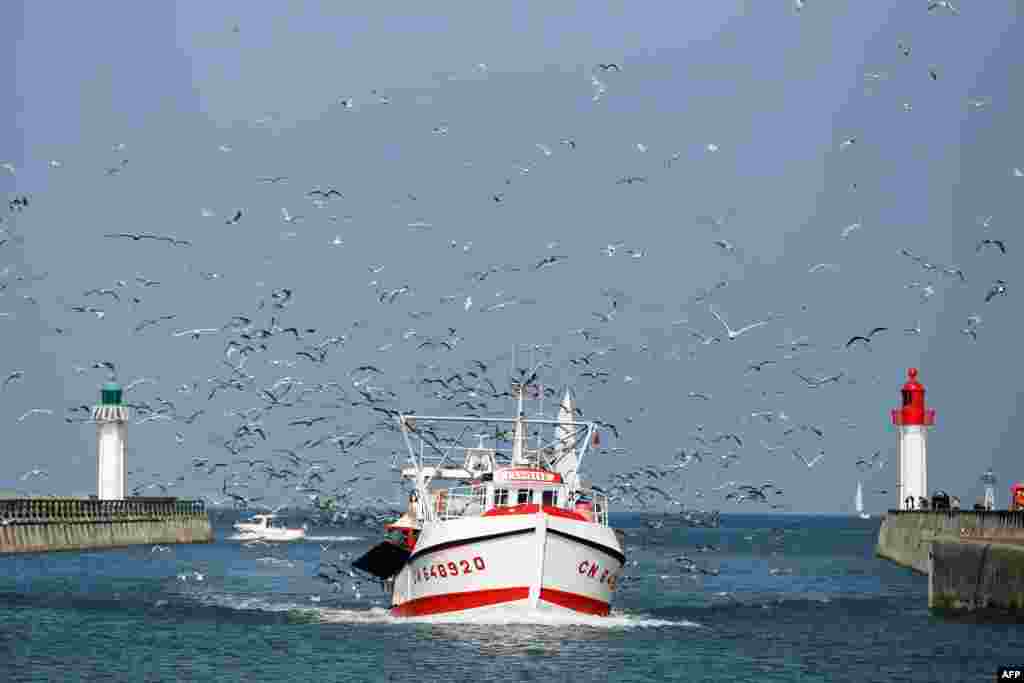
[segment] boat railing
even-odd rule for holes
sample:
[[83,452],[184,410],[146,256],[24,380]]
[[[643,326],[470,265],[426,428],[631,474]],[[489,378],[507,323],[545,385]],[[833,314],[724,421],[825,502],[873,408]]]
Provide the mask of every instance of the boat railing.
[[432,498],[431,513],[437,520],[448,520],[457,518],[478,516],[484,512],[486,499],[486,486],[461,486],[433,491]]

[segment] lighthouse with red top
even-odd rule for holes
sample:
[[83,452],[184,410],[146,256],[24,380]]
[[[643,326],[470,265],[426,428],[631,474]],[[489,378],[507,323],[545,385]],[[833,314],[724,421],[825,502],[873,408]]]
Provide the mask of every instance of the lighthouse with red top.
[[902,408],[892,410],[892,423],[897,426],[899,435],[898,452],[898,478],[897,487],[900,509],[920,509],[922,501],[927,501],[927,481],[926,428],[934,424],[935,411],[925,407],[925,389],[917,379],[918,370],[911,367],[908,371],[908,380],[901,389]]

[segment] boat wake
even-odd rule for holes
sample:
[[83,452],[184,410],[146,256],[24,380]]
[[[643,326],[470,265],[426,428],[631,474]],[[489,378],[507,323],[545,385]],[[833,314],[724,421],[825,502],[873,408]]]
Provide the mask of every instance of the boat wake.
[[430,625],[454,625],[477,626],[514,625],[560,627],[588,626],[598,629],[624,629],[678,627],[699,628],[701,624],[683,619],[664,619],[642,614],[630,614],[615,610],[608,617],[541,611],[527,613],[497,610],[474,615],[463,613],[410,618],[392,616],[387,608],[381,607],[353,608],[318,606],[309,602],[269,600],[263,597],[221,593],[210,593],[191,597],[202,605],[243,612],[289,613],[296,621],[327,624]]
[[365,537],[355,536],[306,536],[304,540],[308,541],[323,542],[350,542],[361,541],[365,539]]
[[564,626],[588,626],[601,629],[619,629],[673,627],[701,627],[698,623],[684,620],[674,621],[652,618],[637,614],[628,614],[614,610],[610,616],[604,617],[581,614],[558,613],[545,611],[523,612],[494,610],[476,615],[463,613],[417,617],[393,617],[385,608],[374,608],[362,610],[324,608],[318,610],[321,623],[353,623],[412,624],[489,626],[502,625],[539,625],[555,627]]

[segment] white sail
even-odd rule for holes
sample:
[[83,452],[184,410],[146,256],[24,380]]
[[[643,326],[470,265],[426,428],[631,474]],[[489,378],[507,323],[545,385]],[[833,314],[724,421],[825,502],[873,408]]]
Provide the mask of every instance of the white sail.
[[[554,469],[562,475],[564,481],[570,484],[576,480],[578,463],[578,459],[576,451],[576,427],[568,424],[555,427],[556,445],[556,454],[557,462]],[[559,423],[572,423],[575,417],[575,402],[571,391],[567,388],[559,408],[557,419]]]
[[858,482],[855,498],[855,504],[856,510],[860,518],[867,519],[871,516],[864,512],[862,483]]

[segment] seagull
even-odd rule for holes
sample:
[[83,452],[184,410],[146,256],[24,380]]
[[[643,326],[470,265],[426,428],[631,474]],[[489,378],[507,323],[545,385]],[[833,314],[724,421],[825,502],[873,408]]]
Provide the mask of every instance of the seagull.
[[797,450],[793,450],[794,457],[801,461],[803,464],[809,468],[811,468],[825,456],[824,450],[822,451],[810,461],[807,461]]
[[333,196],[340,199],[344,197],[341,192],[333,188],[326,190],[315,188],[307,193],[307,196],[317,196],[323,199],[329,199]]
[[2,385],[4,389],[10,383],[15,381],[19,381],[23,380],[25,373],[23,370],[15,370],[8,375],[5,379]]
[[202,334],[211,334],[219,332],[220,330],[216,328],[195,328],[197,329],[185,330],[176,332],[171,336],[178,337],[191,336],[193,339],[198,340]]
[[556,263],[569,257],[560,255],[553,255],[544,258],[536,264],[534,265],[534,269],[537,270]]
[[857,140],[856,137],[851,137],[844,140],[840,143],[840,150],[846,149],[851,146],[855,144]]
[[740,330],[732,330],[713,306],[709,306],[710,311],[723,326],[726,330],[729,340],[734,340],[744,333],[748,331],[764,325],[768,323],[768,320],[755,322],[739,329]]
[[985,297],[985,303],[990,302],[995,296],[1005,296],[1007,292],[1006,282],[1000,279],[997,279],[990,288]]
[[830,270],[835,271],[839,269],[839,267],[837,264],[825,263],[820,263],[812,266],[807,272],[812,273],[818,272],[824,270]]
[[865,335],[859,335],[851,337],[849,341],[845,345],[846,348],[850,348],[856,341],[861,341],[870,347],[870,341],[875,334],[881,332],[889,330],[885,327],[875,327]]
[[620,72],[621,68],[617,64],[613,63],[605,63],[596,65],[601,70],[606,72],[611,71]]
[[144,320],[139,323],[134,329],[136,333],[141,331],[146,328],[160,323],[164,321],[175,319],[176,315],[170,314],[172,315],[164,315],[157,318]]
[[48,476],[48,472],[45,471],[38,468],[35,468],[23,474],[20,479],[24,481],[31,477],[43,477]]
[[241,219],[243,214],[243,209],[237,209],[233,216],[225,221],[226,224],[229,225],[237,224]]
[[852,232],[861,228],[862,224],[859,222],[851,224],[843,229],[840,235],[841,239],[847,239]]
[[53,414],[53,410],[45,408],[33,408],[26,412],[17,419],[18,422],[21,422],[31,415],[36,414],[42,414],[51,415]]
[[942,9],[949,11],[952,15],[959,15],[960,11],[950,2],[947,0],[938,0],[934,2],[931,2],[927,8],[929,12],[934,12],[935,10]]
[[993,239],[984,239],[978,243],[976,251],[979,252],[986,246],[995,246],[1000,250],[1002,254],[1006,254],[1007,250],[1003,240]]
[[258,182],[269,183],[275,183],[282,182],[287,180],[287,176],[270,176],[268,177],[263,177],[257,178]]
[[768,365],[777,364],[777,361],[769,359],[770,360],[759,361],[750,363],[747,368],[748,372],[753,371],[761,371]]
[[282,218],[285,222],[290,224],[296,222],[303,220],[303,216],[292,216],[286,208],[282,206],[281,210]]

